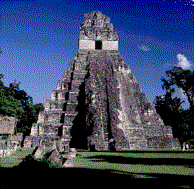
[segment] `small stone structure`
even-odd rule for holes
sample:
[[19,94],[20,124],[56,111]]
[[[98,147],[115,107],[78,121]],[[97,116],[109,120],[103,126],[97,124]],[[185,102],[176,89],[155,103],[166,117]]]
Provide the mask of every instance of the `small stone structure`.
[[23,140],[23,133],[17,133],[17,119],[14,117],[10,117],[6,116],[4,117],[0,117],[0,157],[4,157],[9,156],[19,148],[21,147],[21,144]]
[[0,117],[0,137],[3,138],[7,138],[14,135],[15,133],[16,135],[16,131],[17,119],[14,117],[10,117],[4,116],[6,117]]
[[45,148],[40,145],[41,146],[37,146],[34,150],[32,154],[32,155],[34,158],[35,159],[40,159],[44,157],[45,153]]
[[70,149],[69,152],[61,151],[58,150],[57,145],[55,145],[54,149],[48,152],[46,152],[46,150],[44,146],[42,146],[42,140],[39,147],[38,145],[30,155],[30,156],[33,160],[40,159],[46,159],[52,162],[53,163],[58,163],[62,165],[60,166],[69,167],[73,167],[74,163],[73,162],[73,158],[76,157],[76,150],[74,149]]
[[48,159],[52,162],[52,163],[57,162],[62,164],[63,162],[63,158],[59,152],[59,151],[55,149],[53,150],[52,150]]
[[16,148],[20,148],[22,145],[23,137],[23,133],[16,133],[16,134],[8,138],[14,146]]
[[0,157],[4,157],[9,156],[14,152],[15,152],[17,148],[16,148],[14,144],[12,144],[10,140],[0,140]]
[[173,138],[171,128],[165,126],[162,120],[137,82],[128,65],[125,64],[124,57],[118,52],[118,36],[114,29],[109,17],[104,15],[98,11],[94,11],[84,15],[84,21],[80,27],[79,40],[79,49],[73,60],[69,65],[68,70],[64,72],[62,80],[58,81],[56,90],[52,91],[50,100],[46,101],[45,110],[39,113],[38,121],[32,125],[31,134],[25,138],[24,146],[29,147],[37,147],[42,139],[44,147],[52,147],[56,145],[56,141],[60,139],[60,150],[68,152],[70,147],[75,148],[88,148],[91,150],[115,150],[148,149],[169,148],[167,149],[181,148],[178,139]]

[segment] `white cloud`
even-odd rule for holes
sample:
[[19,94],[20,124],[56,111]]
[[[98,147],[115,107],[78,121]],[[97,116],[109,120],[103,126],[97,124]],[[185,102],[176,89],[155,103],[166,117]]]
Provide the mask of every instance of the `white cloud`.
[[187,60],[187,59],[184,55],[180,54],[177,55],[178,63],[178,67],[180,67],[185,70],[190,70],[192,66],[191,62]]
[[152,49],[148,47],[149,46],[143,45],[138,45],[138,49],[145,51],[150,51]]

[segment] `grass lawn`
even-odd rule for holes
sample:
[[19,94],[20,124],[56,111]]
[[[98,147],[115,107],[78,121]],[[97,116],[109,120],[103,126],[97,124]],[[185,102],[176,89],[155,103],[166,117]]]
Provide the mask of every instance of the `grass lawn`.
[[[78,180],[84,177],[84,182],[88,180],[101,180],[103,179],[113,186],[117,183],[128,183],[131,187],[132,183],[135,187],[133,188],[143,188],[139,185],[149,186],[149,188],[158,188],[159,185],[161,189],[162,188],[192,188],[194,185],[194,151],[182,152],[183,151],[173,150],[169,151],[169,150],[164,151],[160,150],[154,151],[153,150],[147,151],[140,151],[134,150],[127,152],[90,152],[82,150],[78,150],[77,158],[74,158],[74,168],[53,169],[49,169],[47,172],[49,177],[53,179],[53,177],[57,176],[57,179],[62,180],[69,178],[75,178]],[[6,167],[10,167],[17,166],[22,160],[28,154],[32,153],[33,149],[29,149],[24,151],[17,151],[9,157],[5,158],[1,158],[1,166]],[[36,174],[42,174],[41,169]],[[96,185],[101,184],[95,181]],[[157,182],[157,186],[153,184]]]
[[104,170],[110,169],[114,172],[125,174],[129,174],[134,173],[136,177],[142,177],[142,173],[145,174],[170,174],[190,176],[194,176],[194,151],[183,153],[180,151],[149,151],[137,151],[133,150],[135,151],[125,152],[79,152],[79,154],[83,156],[78,156],[74,161],[75,167],[99,169]]

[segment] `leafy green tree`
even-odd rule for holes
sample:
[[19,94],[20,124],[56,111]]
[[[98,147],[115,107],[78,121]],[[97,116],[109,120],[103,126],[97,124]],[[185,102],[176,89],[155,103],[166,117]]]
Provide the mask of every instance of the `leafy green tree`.
[[191,138],[191,134],[189,125],[185,122],[184,122],[180,125],[179,126],[178,130],[179,128],[179,132],[180,136],[179,137],[182,142],[184,142],[190,139]]
[[183,70],[182,68],[178,67],[174,67],[173,69],[166,72],[168,79],[169,80],[162,78],[163,83],[164,81],[165,86],[169,88],[171,86],[176,85],[183,90],[186,95],[188,99],[189,104],[190,102],[190,107],[193,108],[194,104],[194,72],[193,72],[189,70]]
[[7,95],[5,90],[1,89],[0,90],[0,116],[3,116],[4,115],[16,117],[18,120],[19,122],[21,119],[22,114],[23,116],[24,111],[21,101],[20,101],[17,99],[16,99],[12,96]]
[[0,54],[2,54],[2,48],[0,46]]
[[[165,124],[168,125],[172,126],[174,136],[179,138],[182,142],[187,140],[192,137],[194,132],[193,133],[194,114],[193,106],[194,98],[194,72],[193,72],[189,70],[182,70],[184,69],[178,67],[174,67],[173,69],[166,72],[167,76],[167,79],[163,78],[162,79],[162,89],[165,90],[165,94],[163,97],[159,96],[157,96],[154,102],[157,111],[161,117],[164,121]],[[173,97],[175,91],[176,90],[172,87],[176,85],[178,88],[182,88],[186,95],[190,104],[190,109],[186,110],[185,111],[182,107],[182,103],[185,103],[181,99],[177,97]]]
[[1,90],[4,86],[4,84],[2,80],[4,76],[3,74],[0,74],[0,88]]
[[15,79],[14,83],[10,83],[9,88],[8,94],[9,93],[11,94],[9,95],[15,96],[13,97],[21,101],[22,104],[24,108],[29,108],[29,104],[32,103],[33,103],[33,101],[32,97],[29,96],[24,90],[20,90],[19,87],[19,85],[22,83],[20,82],[17,83]]
[[10,83],[9,87],[4,86],[4,83],[2,82],[3,74],[0,74],[0,116],[12,116],[16,118],[18,120],[17,129],[18,132],[21,132],[27,135],[31,132],[30,131],[32,124],[33,123],[37,121],[39,111],[43,110],[44,106],[41,104],[33,104],[33,100],[24,90],[20,90],[19,86],[21,82],[17,83],[15,80],[13,83]]
[[32,108],[33,120],[33,122],[36,122],[38,119],[39,112],[44,110],[44,107],[42,103],[37,103],[39,104],[34,104]]
[[32,124],[33,123],[37,121],[39,112],[40,111],[44,109],[44,107],[41,103],[39,104],[33,104],[33,100],[24,90],[20,90],[19,87],[18,83],[15,82],[13,85],[11,83],[9,87],[14,89],[14,97],[19,100],[20,100],[24,109],[24,114],[23,112],[22,118],[20,124],[20,129],[19,127],[20,132],[22,132],[26,135],[30,134],[30,131]]
[[31,130],[32,123],[33,123],[37,122],[39,113],[40,111],[44,110],[44,108],[43,104],[40,104],[42,103],[36,104],[30,103],[27,109],[25,109],[25,111],[22,117],[21,123],[22,127],[20,128],[20,132],[22,132],[26,135],[29,135]]
[[172,127],[174,136],[177,137],[178,137],[178,128],[180,125],[182,120],[181,119],[182,105],[183,102],[180,98],[174,97],[173,96],[175,92],[175,90],[173,89],[169,89],[164,96],[157,96],[154,102],[157,113],[160,115],[163,120],[165,125],[168,125]]

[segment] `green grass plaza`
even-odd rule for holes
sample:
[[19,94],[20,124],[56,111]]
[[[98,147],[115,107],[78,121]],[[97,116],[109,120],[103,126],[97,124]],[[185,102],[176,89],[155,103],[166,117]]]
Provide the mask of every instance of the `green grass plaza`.
[[[177,150],[138,150],[111,152],[90,152],[86,150],[77,150],[77,154],[74,160],[74,167],[70,168],[65,168],[56,163],[51,166],[46,172],[51,178],[55,177],[63,179],[63,178],[76,177],[77,174],[77,179],[81,179],[82,175],[86,180],[97,179],[109,179],[113,180],[108,185],[122,181],[122,183],[133,183],[134,188],[143,188],[140,186],[149,186],[149,188],[157,188],[156,184],[162,188],[193,188],[194,179],[194,150],[185,151]],[[25,170],[26,174],[34,174],[31,172],[36,172],[36,175],[40,175],[44,169],[41,169],[40,164],[29,168],[23,169],[20,168],[20,164],[27,155],[31,154],[34,149],[32,148],[27,148],[22,151],[18,150],[9,157],[1,157],[1,168],[2,172],[17,174],[18,170]],[[5,179],[1,188],[6,188]],[[100,184],[98,181],[96,185]],[[48,151],[52,149],[47,149]],[[36,171],[29,171],[34,170]]]

